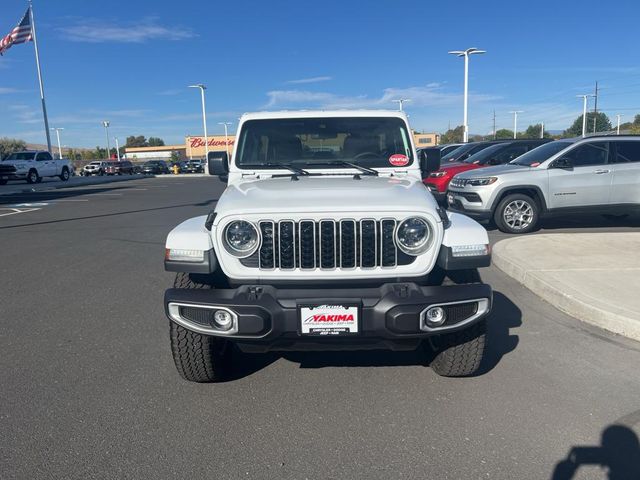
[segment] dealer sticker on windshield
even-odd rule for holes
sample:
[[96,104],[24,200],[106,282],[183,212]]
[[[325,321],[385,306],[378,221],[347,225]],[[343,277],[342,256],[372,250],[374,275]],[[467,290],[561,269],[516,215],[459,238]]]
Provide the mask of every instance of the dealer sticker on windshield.
[[406,155],[400,154],[394,154],[389,157],[389,163],[394,166],[405,166],[409,163],[409,159]]
[[359,311],[358,306],[338,305],[321,305],[317,306],[300,306],[300,333],[304,335],[340,335],[357,334],[359,326]]

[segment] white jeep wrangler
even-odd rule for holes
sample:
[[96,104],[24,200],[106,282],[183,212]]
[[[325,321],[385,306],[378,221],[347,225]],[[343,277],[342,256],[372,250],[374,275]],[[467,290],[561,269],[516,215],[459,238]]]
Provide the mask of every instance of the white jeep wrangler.
[[477,268],[490,265],[490,248],[486,230],[470,218],[441,210],[421,180],[439,168],[439,159],[426,153],[418,160],[406,115],[396,111],[303,111],[245,114],[241,119],[231,160],[224,151],[209,153],[208,172],[229,183],[212,213],[184,221],[169,233],[166,244],[165,269],[178,273],[173,287],[165,292],[165,308],[170,321],[171,348],[178,371],[187,381],[208,382],[222,379],[232,343],[243,352],[373,349],[409,350],[423,347],[434,371],[445,376],[467,376],[477,371],[484,353],[487,315],[492,304],[492,289],[480,281]]

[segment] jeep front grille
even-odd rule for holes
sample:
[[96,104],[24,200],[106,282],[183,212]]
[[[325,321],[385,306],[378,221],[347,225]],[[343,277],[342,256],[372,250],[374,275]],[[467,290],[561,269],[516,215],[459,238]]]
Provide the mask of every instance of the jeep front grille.
[[240,261],[246,267],[268,270],[278,269],[283,270],[347,269],[362,268],[391,267],[410,264],[416,258],[405,255],[395,246],[394,235],[397,222],[393,219],[376,220],[372,219],[343,219],[338,221],[332,220],[304,220],[296,222],[289,220],[276,221],[266,220],[258,222],[262,238],[261,246],[255,254]]

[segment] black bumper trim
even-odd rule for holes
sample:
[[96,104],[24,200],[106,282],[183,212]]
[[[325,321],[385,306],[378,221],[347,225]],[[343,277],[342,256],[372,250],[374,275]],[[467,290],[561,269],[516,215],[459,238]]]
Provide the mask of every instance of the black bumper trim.
[[481,210],[481,211],[470,210],[466,210],[462,208],[456,208],[451,205],[448,205],[447,210],[451,212],[465,215],[473,219],[483,221],[490,220],[493,215],[492,211]]
[[245,343],[275,346],[279,343],[287,343],[310,340],[298,334],[298,306],[302,304],[356,304],[360,306],[361,318],[360,333],[353,337],[337,337],[338,342],[348,342],[352,338],[355,343],[369,339],[400,340],[418,339],[465,328],[482,319],[486,314],[460,327],[452,325],[441,331],[425,332],[420,329],[420,314],[428,305],[469,301],[473,299],[488,299],[491,305],[492,295],[491,286],[484,284],[476,284],[445,286],[420,286],[414,283],[390,283],[373,288],[337,289],[278,289],[272,286],[247,285],[234,289],[193,290],[187,289],[170,289],[165,292],[165,309],[168,317],[168,304],[173,303],[192,305],[223,306],[238,313],[238,333],[225,338]]
[[491,264],[491,254],[479,256],[459,257],[453,257],[452,248],[443,245],[440,250],[437,260],[438,266],[445,270],[462,270],[489,267]]

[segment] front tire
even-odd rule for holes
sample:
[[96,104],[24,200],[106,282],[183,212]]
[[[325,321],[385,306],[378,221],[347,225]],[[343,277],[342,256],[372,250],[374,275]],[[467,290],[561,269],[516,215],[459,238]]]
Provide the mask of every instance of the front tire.
[[432,339],[431,344],[437,353],[430,364],[433,371],[441,376],[450,377],[459,377],[470,376],[477,372],[483,359],[487,342],[487,331],[486,320],[482,320],[469,328],[456,332],[441,335]]
[[[188,381],[202,383],[216,382],[222,379],[225,365],[228,361],[228,341],[217,337],[198,334],[170,321],[170,340],[172,353],[176,367],[181,377]],[[177,273],[174,283],[174,288],[199,289],[212,289],[211,285],[194,281],[188,273]]]
[[38,183],[41,181],[41,177],[40,177],[35,169],[33,169],[29,171],[27,175],[26,180],[28,184],[33,184]]
[[540,208],[537,202],[529,196],[524,194],[512,194],[506,196],[498,205],[494,214],[494,221],[499,230],[506,233],[519,234],[528,233],[536,229],[539,221]]

